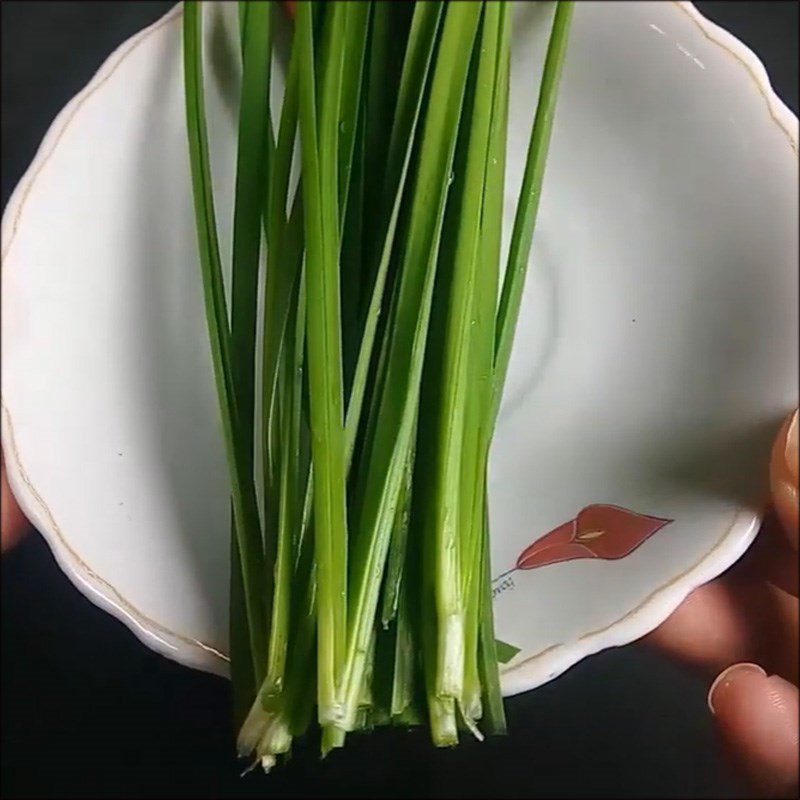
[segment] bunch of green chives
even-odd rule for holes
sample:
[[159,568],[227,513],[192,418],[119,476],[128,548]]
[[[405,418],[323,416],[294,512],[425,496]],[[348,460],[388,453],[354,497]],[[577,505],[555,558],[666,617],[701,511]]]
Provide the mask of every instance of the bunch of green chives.
[[[557,1],[507,265],[500,265],[509,94],[511,5],[496,1],[463,3],[298,2],[282,105],[276,129],[269,106],[274,7],[268,1],[239,3],[242,78],[237,149],[230,297],[226,297],[211,180],[203,91],[202,4],[184,3],[184,63],[187,127],[205,306],[231,484],[231,662],[239,752],[268,767],[317,721],[323,753],[343,745],[348,733],[381,725],[428,724],[435,745],[456,744],[461,730],[477,736],[505,731],[492,620],[486,483],[488,455],[519,312],[573,3]],[[291,191],[290,173],[296,149],[301,167],[298,187]],[[263,319],[256,313],[262,292]]]

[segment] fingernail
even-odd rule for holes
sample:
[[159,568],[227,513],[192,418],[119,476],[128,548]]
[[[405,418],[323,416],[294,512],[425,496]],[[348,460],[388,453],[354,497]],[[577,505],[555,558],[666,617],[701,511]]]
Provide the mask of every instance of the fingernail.
[[794,479],[795,486],[798,482],[798,411],[796,410],[792,416],[787,432],[785,451],[785,457],[789,473]]
[[708,705],[712,713],[716,713],[714,706],[714,697],[716,693],[724,689],[734,680],[735,676],[747,673],[752,673],[757,674],[763,677],[767,677],[767,673],[762,668],[756,664],[750,663],[739,663],[730,666],[721,672],[714,681],[710,687],[707,699]]

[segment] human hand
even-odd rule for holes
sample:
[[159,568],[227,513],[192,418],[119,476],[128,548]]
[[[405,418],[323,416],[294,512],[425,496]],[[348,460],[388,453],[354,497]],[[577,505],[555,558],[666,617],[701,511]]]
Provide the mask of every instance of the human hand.
[[773,448],[770,470],[774,514],[766,521],[754,545],[742,560],[722,577],[696,590],[646,641],[671,656],[699,668],[712,681],[707,699],[725,750],[736,769],[754,790],[767,797],[797,797],[798,781],[798,411],[784,422]]

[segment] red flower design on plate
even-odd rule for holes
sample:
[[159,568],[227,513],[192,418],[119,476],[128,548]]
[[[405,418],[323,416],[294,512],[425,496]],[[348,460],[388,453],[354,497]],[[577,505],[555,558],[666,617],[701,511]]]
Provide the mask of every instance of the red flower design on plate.
[[579,512],[576,518],[565,523],[539,538],[522,552],[517,560],[516,569],[526,570],[564,561],[586,558],[613,560],[625,557],[660,529],[669,524],[672,520],[641,514],[616,506],[604,504],[594,504],[586,507]]

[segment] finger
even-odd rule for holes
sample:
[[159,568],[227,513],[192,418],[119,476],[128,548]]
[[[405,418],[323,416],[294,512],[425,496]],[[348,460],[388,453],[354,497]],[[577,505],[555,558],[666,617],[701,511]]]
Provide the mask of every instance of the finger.
[[768,797],[789,797],[796,795],[798,784],[798,688],[779,676],[768,676],[764,670],[754,664],[736,664],[719,675],[709,691],[709,704],[725,748],[735,767],[755,790]]
[[700,669],[704,674],[711,676],[730,663],[749,659],[758,646],[752,626],[743,622],[742,613],[757,614],[749,591],[730,576],[726,576],[693,591],[668,619],[644,639],[645,643],[656,648],[668,656]]
[[750,580],[745,573],[731,573],[694,591],[665,622],[645,638],[644,642],[670,657],[692,666],[709,677],[730,664],[742,661],[756,661],[788,679],[796,681],[798,676],[798,603],[795,597],[766,581]]
[[798,412],[796,411],[784,422],[773,448],[770,467],[770,476],[774,505],[791,543],[796,550],[798,546]]
[[798,596],[799,565],[796,552],[787,540],[784,528],[775,511],[771,510],[767,515],[757,538],[744,558],[740,560],[742,577],[754,581],[766,581],[794,596]]
[[28,530],[29,524],[19,508],[12,494],[7,481],[4,461],[0,455],[0,476],[1,490],[0,501],[2,501],[0,519],[0,551],[5,552],[16,544]]

